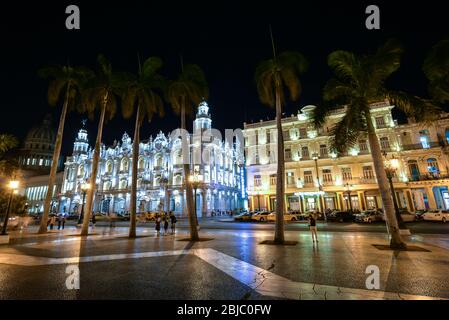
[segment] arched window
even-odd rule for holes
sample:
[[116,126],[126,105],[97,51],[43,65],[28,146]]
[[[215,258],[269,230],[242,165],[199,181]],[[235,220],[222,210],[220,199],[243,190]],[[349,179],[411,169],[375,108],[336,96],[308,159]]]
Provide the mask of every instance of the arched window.
[[439,169],[437,160],[434,158],[431,158],[427,159],[427,167],[430,174],[439,174]]
[[121,181],[120,179],[119,188],[120,189],[126,189],[127,187],[127,181],[126,179],[122,179]]
[[174,178],[173,184],[176,185],[181,185],[182,183],[182,175],[178,174],[179,175],[175,175]]
[[103,184],[103,190],[106,191],[110,190],[111,186],[111,182],[109,181],[105,181]]
[[112,173],[112,167],[113,169],[112,162],[113,161],[108,160],[106,163],[106,173]]
[[138,169],[143,170],[145,167],[145,159],[142,157],[140,157],[138,163]]
[[137,189],[141,189],[142,185],[142,179],[140,178],[138,179],[137,180]]
[[420,173],[417,161],[415,160],[409,160],[408,163],[408,167],[410,175],[413,181],[414,180],[418,180],[420,175]]
[[129,160],[126,158],[124,158],[121,160],[120,171],[126,171],[124,172],[128,171],[129,165]]
[[422,148],[426,148],[424,149],[430,148],[430,140],[429,131],[427,130],[422,130],[418,133],[420,133],[420,142],[422,146]]
[[163,165],[163,159],[161,154],[158,154],[156,157],[155,166],[158,167],[162,167]]
[[78,176],[84,176],[84,165],[80,165],[78,168]]
[[160,186],[160,177],[156,177],[154,180],[154,187],[156,187]]

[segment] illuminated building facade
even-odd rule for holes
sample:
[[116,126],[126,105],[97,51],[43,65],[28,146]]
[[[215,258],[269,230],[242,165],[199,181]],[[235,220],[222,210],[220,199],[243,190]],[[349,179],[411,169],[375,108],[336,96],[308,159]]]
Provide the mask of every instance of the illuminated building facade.
[[[344,116],[345,108],[338,109],[328,116],[325,124],[317,130],[313,127],[311,117],[314,106],[306,106],[295,115],[282,119],[283,133],[285,144],[285,210],[306,211],[316,209],[354,209],[363,210],[382,206],[367,138],[360,137],[357,144],[345,154],[338,157],[329,150],[330,140],[329,131],[336,122]],[[449,161],[449,114],[442,113],[439,120],[431,127],[416,123],[410,118],[407,124],[399,124],[392,117],[393,106],[386,101],[371,105],[372,119],[386,160],[396,168],[393,180],[397,202],[400,208],[406,208],[412,212],[420,209],[435,208],[449,209],[449,177],[448,173]],[[244,125],[248,196],[250,209],[255,210],[274,210],[276,205],[276,122],[272,120]]]
[[[201,133],[211,128],[212,121],[209,112],[209,105],[204,100],[199,106],[193,125],[194,135],[188,134],[188,142],[191,175],[199,178],[196,203],[197,216],[206,216],[213,212],[235,210],[243,207],[244,183],[244,171],[243,148],[239,148],[232,141],[228,143],[215,137],[210,141],[193,139],[196,133]],[[183,160],[182,139],[161,133],[140,143],[138,164],[137,197],[137,213],[162,210],[173,210],[178,216],[186,213],[185,189],[183,173]],[[129,211],[131,182],[132,158],[132,140],[125,132],[120,141],[109,147],[102,145],[97,180],[97,189],[94,202],[94,211],[105,213],[124,213]],[[88,142],[87,131],[81,128],[75,141],[72,155],[65,163],[62,191],[60,197],[60,211],[77,212],[81,209],[82,194],[81,185],[90,179],[93,151]],[[196,161],[193,155],[207,149],[210,162]]]

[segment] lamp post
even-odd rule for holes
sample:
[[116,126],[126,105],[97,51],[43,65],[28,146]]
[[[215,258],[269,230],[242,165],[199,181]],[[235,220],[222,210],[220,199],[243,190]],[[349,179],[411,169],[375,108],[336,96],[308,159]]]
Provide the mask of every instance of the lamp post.
[[320,193],[319,196],[320,205],[324,214],[324,202],[322,194],[323,190],[322,186],[320,182],[319,176],[318,165],[318,160],[319,158],[318,153],[314,152],[312,155],[312,159],[313,159],[315,163],[316,175],[318,185],[319,193]]
[[202,175],[199,175],[196,171],[194,174],[189,176],[189,182],[191,183],[194,190],[194,209],[197,227],[198,227],[198,220],[196,212],[197,210],[197,188],[201,186],[203,179]]
[[390,160],[387,159],[387,152],[383,150],[383,155],[385,158],[385,169],[390,188],[392,195],[393,203],[397,220],[398,222],[399,229],[406,230],[408,230],[407,229],[404,223],[400,214],[398,205],[395,191],[393,182],[393,178],[395,175],[398,168],[398,159],[394,158],[394,154]]
[[347,196],[348,206],[350,210],[351,213],[353,210],[351,198],[351,188],[352,186],[348,183],[346,183],[345,186]]
[[11,190],[9,198],[8,203],[7,209],[4,221],[1,235],[7,235],[7,226],[8,224],[11,207],[12,202],[14,194],[17,194],[18,192],[19,185],[19,181],[13,180],[9,182],[8,186]]
[[83,193],[81,211],[78,220],[78,225],[81,225],[84,217],[84,207],[85,199],[87,192],[90,188],[90,184],[88,183],[84,183],[81,185],[82,195]]

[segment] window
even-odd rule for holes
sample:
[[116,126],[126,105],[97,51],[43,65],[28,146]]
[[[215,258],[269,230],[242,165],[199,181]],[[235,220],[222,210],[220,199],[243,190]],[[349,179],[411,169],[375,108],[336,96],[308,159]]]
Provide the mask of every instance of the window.
[[327,158],[328,156],[328,150],[326,145],[320,145],[320,157],[323,158]]
[[415,160],[409,160],[408,163],[408,167],[410,175],[413,181],[414,180],[418,180],[420,175],[420,173],[417,161]]
[[427,164],[429,173],[433,174],[437,174],[439,173],[439,169],[437,160],[434,158],[431,158],[427,159]]
[[375,118],[376,126],[377,128],[381,128],[385,127],[385,121],[383,116],[380,116]]
[[109,181],[105,181],[103,184],[103,190],[105,191],[110,190],[111,186],[111,182]]
[[121,181],[120,179],[119,188],[119,189],[123,189],[122,190],[127,188],[127,181],[126,179],[122,179]]
[[312,184],[313,182],[313,178],[312,171],[304,171],[304,183],[307,184]]
[[145,163],[145,161],[143,157],[140,157],[138,163],[138,169],[144,169]]
[[276,185],[276,182],[277,178],[276,174],[271,174],[270,177],[270,185]]
[[128,171],[129,163],[128,159],[126,158],[124,158],[121,160],[120,171]]
[[259,187],[263,185],[262,184],[261,175],[254,175],[254,185],[255,187]]
[[381,137],[380,140],[381,149],[386,150],[390,149],[390,146],[388,137]]
[[78,176],[84,176],[84,166],[82,165],[81,164],[78,168]]
[[307,146],[305,146],[301,148],[302,154],[302,158],[307,159],[309,158],[309,151]]
[[363,177],[366,179],[374,179],[374,173],[372,167],[373,166],[363,166]]
[[420,133],[420,143],[421,143],[423,148],[425,149],[430,148],[429,138],[429,134],[428,130],[422,130],[418,133]]
[[106,173],[112,173],[112,163],[109,159],[109,161],[107,161],[106,166]]
[[291,149],[289,148],[287,149],[285,149],[285,159],[286,161],[290,161],[291,159]]
[[332,173],[330,169],[323,169],[322,171],[323,181],[326,183],[332,182],[333,181],[332,177]]
[[294,128],[293,128],[289,130],[289,135],[291,140],[297,140],[299,137],[299,133],[298,129]]
[[286,175],[287,181],[287,185],[294,185],[295,183],[294,172],[287,172]]
[[342,173],[342,177],[343,181],[348,181],[352,180],[352,175],[351,168],[347,167],[348,168],[343,168],[341,169]]
[[368,151],[368,147],[367,142],[366,140],[359,140],[359,151],[362,152],[366,152]]
[[307,132],[306,128],[300,128],[299,131],[299,137],[302,139],[307,138]]

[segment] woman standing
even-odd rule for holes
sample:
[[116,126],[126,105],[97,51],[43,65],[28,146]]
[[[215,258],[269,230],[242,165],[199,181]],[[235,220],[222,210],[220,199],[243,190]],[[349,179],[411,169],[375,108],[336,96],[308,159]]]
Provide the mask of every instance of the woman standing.
[[317,234],[316,219],[314,214],[310,214],[312,215],[309,215],[309,226],[312,236],[312,238],[313,242],[317,242],[318,244]]
[[157,232],[158,237],[160,235],[161,219],[159,215],[158,215],[156,219],[155,229]]

